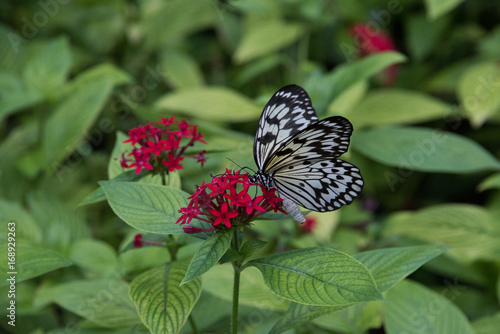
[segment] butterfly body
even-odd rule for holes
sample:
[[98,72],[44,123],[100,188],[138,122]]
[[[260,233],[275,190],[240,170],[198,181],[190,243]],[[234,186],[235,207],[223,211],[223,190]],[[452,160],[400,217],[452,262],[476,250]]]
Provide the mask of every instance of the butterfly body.
[[[278,191],[279,196],[305,208],[321,212],[336,210],[343,205],[349,204],[360,195],[364,182],[359,170],[356,166],[337,158],[348,150],[350,136],[353,129],[351,124],[345,117],[335,116],[319,120],[312,106],[310,98],[301,87],[294,85],[284,87],[274,94],[264,109],[259,124],[254,142],[254,159],[259,169],[251,178],[251,182],[256,182]],[[294,212],[296,209],[288,205]]]

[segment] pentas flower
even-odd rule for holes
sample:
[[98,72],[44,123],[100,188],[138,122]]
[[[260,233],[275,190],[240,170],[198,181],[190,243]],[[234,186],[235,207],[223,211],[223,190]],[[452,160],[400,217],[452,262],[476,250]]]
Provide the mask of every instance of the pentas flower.
[[[397,51],[392,38],[389,34],[379,29],[374,30],[373,27],[368,24],[356,24],[350,29],[350,33],[354,36],[358,51],[361,57],[364,57],[376,53],[390,51]],[[397,65],[391,65],[383,71],[380,80],[385,86],[391,86],[395,83],[397,76]]]
[[197,125],[191,125],[186,121],[176,121],[174,116],[170,118],[163,118],[155,124],[149,123],[145,125],[134,128],[129,131],[129,139],[125,140],[124,143],[130,143],[133,147],[132,152],[127,155],[127,158],[123,152],[120,163],[123,168],[135,168],[135,173],[139,174],[143,168],[150,170],[156,173],[164,171],[168,172],[172,172],[178,169],[183,169],[181,162],[186,158],[193,158],[203,166],[206,161],[205,150],[200,151],[196,154],[192,155],[185,154],[185,150],[198,142],[206,144],[202,135],[198,133]]
[[[187,225],[184,227],[184,231],[191,234],[211,230],[241,226],[249,222],[259,216],[270,211],[286,213],[282,208],[282,203],[280,198],[276,196],[274,189],[268,189],[259,184],[251,184],[247,173],[241,174],[240,171],[232,171],[226,169],[225,173],[219,176],[213,177],[211,182],[207,184],[203,182],[201,186],[197,186],[195,193],[189,197],[190,201],[188,206],[178,211],[182,214],[176,223],[189,224],[194,218],[211,224],[215,228],[209,229],[202,229]],[[260,191],[263,195],[254,196]]]

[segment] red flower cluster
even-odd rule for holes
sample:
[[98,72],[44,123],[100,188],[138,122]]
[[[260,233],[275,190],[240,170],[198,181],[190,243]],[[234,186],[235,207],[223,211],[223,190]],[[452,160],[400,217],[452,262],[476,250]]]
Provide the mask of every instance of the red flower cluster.
[[[211,183],[198,186],[194,194],[188,198],[191,199],[187,207],[183,208],[178,212],[183,213],[176,223],[189,224],[193,218],[212,224],[213,227],[223,223],[228,229],[233,225],[242,225],[269,211],[287,213],[281,209],[282,203],[281,199],[275,195],[275,189],[269,189],[259,184],[251,184],[247,173],[241,175],[239,171],[234,172],[227,169],[224,174],[213,178]],[[194,233],[203,231],[203,229],[195,228],[191,226],[184,226],[185,233]],[[262,194],[253,198],[249,193],[256,193],[259,188]],[[251,187],[258,187],[253,190],[249,191]]]
[[[352,27],[350,32],[354,36],[356,45],[360,55],[362,57],[375,53],[390,51],[397,51],[392,38],[389,34],[379,29],[370,28],[370,24],[357,24]],[[395,83],[397,76],[397,65],[390,65],[384,72],[384,77],[380,79],[385,86],[391,86]]]
[[[155,122],[162,125],[162,127],[149,123],[144,126],[140,126],[129,131],[129,139],[124,141],[124,143],[130,142],[134,147],[132,151],[128,156],[132,156],[133,160],[125,157],[125,152],[120,160],[122,168],[136,168],[135,174],[139,174],[142,168],[157,172],[164,171],[171,172],[177,169],[183,169],[180,163],[186,157],[194,158],[203,165],[206,160],[204,155],[206,151],[200,151],[195,155],[185,155],[184,153],[187,148],[194,145],[196,141],[206,144],[202,135],[197,133],[197,125],[189,125],[187,121],[175,121],[175,115],[171,118],[162,118],[160,122]],[[189,138],[185,143],[181,147],[181,142],[183,138]],[[177,126],[177,130],[172,129],[173,126]]]

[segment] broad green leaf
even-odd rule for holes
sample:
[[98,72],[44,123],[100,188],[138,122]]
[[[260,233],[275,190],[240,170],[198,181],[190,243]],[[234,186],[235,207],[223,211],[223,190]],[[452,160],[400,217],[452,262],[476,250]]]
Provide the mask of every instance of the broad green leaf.
[[400,89],[384,89],[370,92],[358,105],[353,107],[347,116],[357,130],[360,127],[390,124],[405,124],[422,122],[441,118],[451,111],[452,106],[438,100],[422,93]]
[[104,78],[100,78],[78,86],[57,108],[47,120],[42,141],[46,164],[46,169],[55,169],[63,158],[72,153],[80,141],[94,122],[112,90],[111,80]]
[[249,264],[255,266],[262,272],[266,285],[275,293],[282,297],[299,303],[322,306],[331,306],[382,299],[382,294],[377,290],[374,278],[365,266],[347,254],[331,249],[318,247],[293,250],[250,261]]
[[123,154],[128,155],[133,150],[133,146],[129,143],[122,143],[128,139],[128,135],[120,131],[117,131],[116,134],[115,144],[112,151],[109,161],[108,166],[108,178],[112,179],[123,173],[124,173],[124,169],[120,164],[120,160]]
[[10,222],[15,222],[15,236],[16,242],[24,242],[32,244],[40,244],[42,240],[42,235],[40,227],[29,212],[19,204],[15,202],[2,199],[0,199],[0,221],[4,222],[4,228],[0,232],[0,237],[1,243],[6,243],[9,231],[6,224]]
[[256,253],[260,251],[261,249],[267,245],[267,242],[261,240],[255,239],[252,239],[245,241],[241,247],[240,252],[242,255],[244,259],[248,259]]
[[377,284],[379,291],[384,292],[388,290],[430,260],[446,251],[447,247],[443,246],[424,245],[424,246],[393,248],[374,250],[356,254],[354,257],[366,266],[372,274]]
[[60,92],[69,74],[71,63],[71,55],[67,39],[65,38],[59,38],[45,43],[42,47],[29,61],[23,72],[25,82],[30,89],[37,91],[47,98],[54,99]]
[[[288,307],[290,302],[270,292],[263,279],[259,270],[253,267],[247,267],[241,272],[240,281],[240,285],[239,304],[260,309],[275,311],[285,311]],[[230,263],[226,263],[214,267],[203,275],[203,291],[222,299],[231,302],[233,297],[232,287],[234,283],[234,269]]]
[[12,113],[29,107],[41,101],[43,97],[40,93],[34,90],[29,90],[25,83],[16,75],[6,72],[0,72],[0,121]]
[[481,38],[478,42],[478,50],[481,55],[481,58],[494,59],[498,59],[500,56],[500,28],[497,24],[496,28],[492,29],[487,35]]
[[500,173],[497,173],[492,175],[484,180],[479,184],[478,189],[480,191],[484,191],[490,189],[500,189]]
[[498,331],[499,326],[500,322],[500,312],[498,312],[493,315],[487,316],[486,316],[474,321],[472,324],[472,328],[473,328],[475,334],[496,334]]
[[310,321],[324,315],[335,313],[352,306],[348,304],[344,305],[332,306],[316,306],[294,303],[292,303],[289,308],[278,322],[274,326],[270,331],[269,334],[277,334],[296,327],[302,325],[310,323]]
[[365,333],[372,328],[379,328],[382,326],[383,316],[385,308],[385,303],[381,301],[374,301],[370,302],[359,303],[337,312],[322,316],[313,320],[313,323],[319,327],[340,333]]
[[[70,89],[79,89],[80,86],[84,86],[91,85],[93,81],[99,80],[103,80],[107,79],[113,84],[111,85],[117,86],[132,82],[132,79],[130,75],[114,65],[109,63],[104,63],[95,66],[79,74],[70,84]],[[106,133],[110,132],[115,129],[113,124],[99,124],[102,126],[102,131]],[[104,121],[100,122],[104,123]]]
[[27,199],[28,206],[32,217],[37,223],[42,234],[43,245],[59,252],[65,256],[69,256],[70,249],[74,242],[83,239],[90,238],[90,230],[83,218],[76,214],[72,208],[70,208],[57,197],[49,193],[42,191],[39,191],[28,194]]
[[245,33],[241,41],[234,54],[234,60],[238,63],[243,63],[253,59],[273,53],[283,48],[288,46],[297,40],[301,35],[303,31],[303,27],[298,24],[286,23],[274,18],[263,22],[259,21],[251,21],[251,23],[247,25]]
[[171,261],[170,255],[165,247],[143,247],[141,248],[134,248],[127,251],[121,252],[119,256],[119,260],[121,267],[125,273],[137,272],[141,272],[147,269],[151,269]]
[[232,231],[219,231],[203,242],[195,254],[190,263],[185,276],[181,283],[182,285],[197,278],[206,272],[215,265],[219,261],[229,248],[232,238]]
[[169,84],[175,88],[180,88],[178,89],[201,86],[205,83],[203,76],[198,64],[188,53],[184,53],[174,48],[166,48],[161,55],[161,67],[166,74],[164,78]]
[[249,81],[255,78],[260,75],[267,73],[271,70],[279,65],[286,63],[287,59],[284,55],[278,54],[273,54],[265,57],[259,58],[252,62],[248,63],[238,72],[235,80],[238,85],[242,86],[249,83]]
[[377,53],[355,61],[351,63],[344,64],[336,67],[333,71],[319,79],[315,79],[305,84],[304,88],[310,93],[314,106],[317,111],[321,112],[344,92],[361,81],[365,81],[382,70],[389,66],[406,61],[406,57],[402,54],[395,52],[385,52],[381,53]]
[[[385,314],[385,328],[388,334],[392,334],[409,333],[407,334],[436,333],[473,334],[474,332],[466,317],[461,310],[446,298],[447,294],[441,294],[433,291],[417,283],[406,280],[401,282],[387,293],[386,309]],[[451,297],[448,292],[448,297]]]
[[135,278],[130,285],[129,293],[137,308],[139,315],[146,326],[153,334],[166,333],[179,333],[201,293],[201,278],[195,279],[181,286],[180,283],[185,275],[188,266],[186,262],[174,262],[148,271]]
[[358,105],[365,95],[368,89],[368,83],[365,79],[352,85],[347,89],[340,94],[338,96],[327,108],[326,115],[349,115],[349,119],[352,123],[352,120],[350,116],[352,109]]
[[104,242],[91,239],[85,239],[77,241],[72,247],[70,257],[70,258],[75,264],[83,269],[88,273],[94,273],[102,277],[120,277],[118,262],[116,253],[112,247]]
[[187,207],[189,194],[180,190],[158,185],[130,182],[123,182],[101,181],[99,183],[106,195],[109,204],[115,213],[124,221],[131,226],[137,229],[149,232],[161,234],[175,234],[184,233],[182,227],[175,223],[180,216],[178,212],[181,207]]
[[187,35],[194,32],[210,26],[217,20],[216,5],[210,0],[170,0],[166,2],[149,1],[142,2],[140,7],[141,11],[140,27],[146,39],[145,43],[146,49],[154,49],[181,39]]
[[428,16],[432,19],[435,19],[447,13],[452,10],[457,6],[465,0],[425,0],[427,11]]
[[431,20],[423,14],[417,14],[406,19],[406,36],[407,46],[412,56],[412,58],[418,62],[422,61],[435,49],[436,45],[442,37],[443,33],[447,27],[450,20],[448,17],[442,17],[435,20]]
[[458,96],[460,101],[472,124],[476,127],[482,126],[484,122],[494,115],[500,112],[500,86],[498,83],[498,77],[500,77],[500,67],[496,61],[489,61],[470,66],[461,77],[458,83]]
[[156,107],[162,110],[162,115],[165,110],[176,112],[181,112],[190,116],[212,121],[235,122],[241,122],[258,119],[262,109],[246,97],[228,88],[216,87],[203,87],[201,88],[182,89],[166,95],[156,102]]
[[456,134],[427,128],[407,127],[382,127],[355,133],[352,138],[352,144],[353,148],[374,160],[392,166],[396,166],[405,170],[413,170],[431,172],[467,173],[485,170],[500,170],[500,162],[478,144],[467,138]]
[[46,287],[41,290],[38,298],[51,300],[63,308],[80,316],[91,322],[104,327],[125,327],[135,325],[141,323],[134,305],[128,295],[129,284],[123,281],[114,279],[87,280],[74,280],[68,283],[64,283],[53,286]]
[[478,206],[463,204],[443,204],[411,212],[403,212],[394,214],[389,217],[384,231],[385,235],[400,234],[432,243],[453,246],[447,251],[447,255],[451,256],[460,262],[469,262],[480,259],[495,260],[500,256],[500,229],[494,217],[486,210]]
[[[83,201],[78,204],[78,207],[95,203],[100,202],[106,200],[106,196],[102,188],[99,187],[87,196]],[[115,182],[121,182],[141,180],[139,179],[145,176],[143,173],[137,174],[136,175],[135,170],[130,170],[117,175],[115,178],[108,181]]]
[[[10,261],[8,258],[9,253],[7,247],[12,245],[3,244],[5,251],[0,259],[0,268],[4,274],[10,276],[9,272],[17,272],[17,274],[13,274],[16,282],[21,282],[28,279],[39,276],[57,269],[72,265],[72,262],[61,255],[58,252],[40,247],[17,243],[15,243],[14,261]],[[0,286],[6,286],[10,282],[6,280],[1,280]],[[15,262],[12,265],[8,262]]]

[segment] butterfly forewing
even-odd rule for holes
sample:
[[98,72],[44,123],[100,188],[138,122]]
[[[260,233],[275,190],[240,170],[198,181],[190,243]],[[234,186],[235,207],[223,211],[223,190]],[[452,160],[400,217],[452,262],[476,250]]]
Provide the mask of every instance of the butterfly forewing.
[[352,125],[345,117],[335,116],[314,123],[304,130],[300,132],[283,144],[265,163],[263,169],[268,173],[293,166],[298,161],[307,161],[312,162],[319,159],[320,160],[327,158],[333,159],[338,157],[347,151],[349,144],[349,139],[352,132]]
[[294,85],[284,87],[274,94],[270,100],[266,105],[260,118],[258,127],[254,142],[254,159],[259,169],[262,169],[264,164],[282,144],[301,131],[305,129],[312,123],[317,122],[318,118],[315,111],[312,106],[311,101],[307,93],[301,87]]

